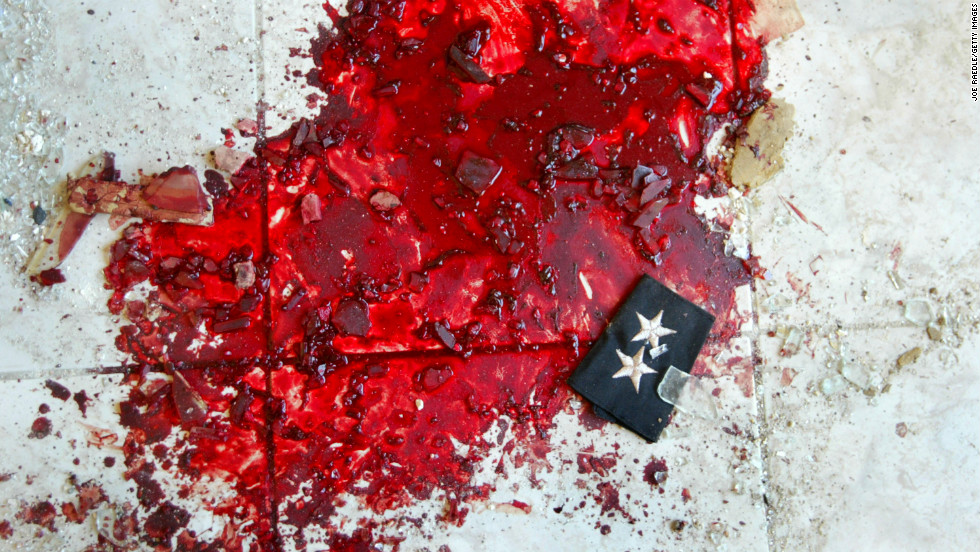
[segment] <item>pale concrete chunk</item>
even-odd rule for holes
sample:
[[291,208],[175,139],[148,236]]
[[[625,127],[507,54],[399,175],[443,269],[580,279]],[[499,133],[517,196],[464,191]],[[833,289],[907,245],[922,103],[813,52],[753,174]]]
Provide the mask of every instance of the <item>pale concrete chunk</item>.
[[746,127],[746,135],[737,140],[734,156],[731,167],[731,175],[732,183],[741,189],[754,188],[765,182],[782,169],[784,163],[782,151],[794,128],[793,116],[795,111],[793,106],[780,99],[773,98],[753,114]]

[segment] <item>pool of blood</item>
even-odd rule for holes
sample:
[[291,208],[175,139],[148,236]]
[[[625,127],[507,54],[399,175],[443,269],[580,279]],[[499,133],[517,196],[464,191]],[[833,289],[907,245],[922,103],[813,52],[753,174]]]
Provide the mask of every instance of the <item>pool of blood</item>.
[[[159,223],[132,225],[113,247],[106,275],[113,293],[109,308],[128,319],[117,344],[134,358],[131,399],[123,406],[130,469],[151,483],[160,464],[191,474],[218,474],[241,490],[230,516],[259,516],[265,522],[239,525],[269,547],[281,547],[278,524],[325,526],[338,550],[371,541],[370,525],[346,538],[332,528],[338,496],[351,493],[378,512],[436,494],[454,497],[446,521],[462,523],[468,503],[492,489],[469,485],[476,465],[492,446],[482,437],[502,415],[511,419],[511,439],[542,440],[570,393],[564,381],[641,274],[651,274],[718,317],[712,339],[716,344],[731,336],[734,289],[752,279],[753,265],[724,255],[723,234],[709,230],[693,212],[694,196],[726,194],[727,184],[703,151],[710,136],[729,123],[736,127],[767,98],[762,44],[748,31],[749,2],[674,0],[667,2],[517,2],[422,2],[353,0],[345,17],[327,9],[335,24],[314,40],[310,52],[316,65],[307,78],[325,97],[316,117],[297,121],[282,135],[260,139],[254,158],[225,184],[210,175],[207,188],[215,197],[215,225],[205,228]],[[148,499],[143,508],[179,526],[146,537],[191,539],[173,508]],[[150,463],[146,451],[180,428],[189,436],[184,455],[163,451]],[[147,377],[160,371],[190,375],[148,387]],[[237,264],[253,266],[255,281],[236,286]]]

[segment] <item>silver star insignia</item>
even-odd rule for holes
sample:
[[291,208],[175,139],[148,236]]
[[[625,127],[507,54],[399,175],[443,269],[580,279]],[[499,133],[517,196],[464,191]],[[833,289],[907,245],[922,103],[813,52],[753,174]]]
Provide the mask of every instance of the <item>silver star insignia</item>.
[[628,377],[630,378],[637,393],[639,393],[641,379],[643,375],[657,372],[644,364],[643,359],[645,352],[645,347],[642,347],[632,358],[618,349],[616,351],[622,364],[622,368],[611,376],[614,378]]
[[[651,319],[646,319],[641,313],[636,313],[641,327],[640,332],[630,340],[632,341],[647,340],[653,348],[663,347],[659,343],[660,338],[668,335],[675,334],[675,330],[664,327],[661,322],[663,314],[663,309],[656,316]],[[665,347],[660,354],[666,351]],[[660,355],[653,355],[654,358]]]

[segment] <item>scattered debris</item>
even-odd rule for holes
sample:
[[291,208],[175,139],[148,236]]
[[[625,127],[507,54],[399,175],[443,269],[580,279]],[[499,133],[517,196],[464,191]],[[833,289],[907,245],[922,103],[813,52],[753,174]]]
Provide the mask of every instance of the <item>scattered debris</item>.
[[252,156],[248,153],[223,146],[220,146],[213,151],[214,161],[214,166],[218,169],[232,175],[238,172],[241,168]]
[[183,423],[188,424],[196,424],[201,422],[207,418],[208,414],[208,406],[200,395],[188,382],[180,372],[172,369],[171,373],[173,381],[172,388],[173,399],[177,413]]
[[907,351],[899,356],[896,361],[896,366],[899,368],[903,368],[908,365],[915,363],[920,357],[923,351],[921,347],[916,347]]
[[760,38],[765,43],[785,37],[799,29],[804,25],[804,20],[796,4],[796,0],[754,0],[755,11],[750,23],[753,35]]
[[906,437],[908,430],[907,423],[901,422],[896,424],[895,431],[896,435],[902,438]]
[[255,284],[256,278],[255,265],[250,261],[246,261],[244,262],[236,263],[232,266],[235,272],[235,284],[238,289],[247,289],[251,287]]
[[934,313],[932,305],[927,299],[912,299],[905,302],[904,307],[904,317],[909,321],[916,325],[924,327],[934,320]]
[[706,419],[713,420],[718,418],[718,413],[714,398],[702,383],[701,378],[686,373],[670,365],[656,391],[661,399],[675,406],[679,411]]
[[394,194],[387,191],[381,190],[374,193],[369,200],[372,207],[379,212],[387,212],[393,210],[401,205],[400,199]]
[[173,222],[203,226],[213,225],[213,211],[211,199],[205,191],[192,167],[186,166],[179,168],[173,168],[157,176],[141,176],[141,184],[135,185],[120,181],[86,177],[69,180],[69,206],[73,211],[86,215],[104,213],[126,217],[132,217],[161,222]]
[[238,121],[235,126],[241,132],[243,136],[255,136],[258,132],[258,123],[253,119],[247,118],[243,118]]
[[310,224],[310,223],[322,220],[321,199],[316,194],[310,193],[302,197],[301,204],[301,215],[304,224]]
[[502,167],[493,160],[476,154],[467,150],[463,154],[455,174],[459,182],[480,196],[486,189],[494,183],[502,171]]
[[793,131],[793,118],[795,111],[793,106],[782,100],[774,98],[754,113],[745,127],[745,134],[737,138],[734,155],[730,168],[730,174],[733,184],[740,189],[745,190],[752,189],[764,183],[781,170],[784,164],[782,150]]

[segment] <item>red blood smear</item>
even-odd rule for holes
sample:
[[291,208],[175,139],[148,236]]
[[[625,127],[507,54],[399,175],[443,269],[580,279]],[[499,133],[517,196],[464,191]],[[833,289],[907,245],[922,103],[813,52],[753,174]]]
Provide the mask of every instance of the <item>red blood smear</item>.
[[[120,411],[128,427],[127,466],[149,498],[143,507],[159,521],[169,515],[153,485],[157,463],[195,475],[219,473],[241,492],[233,502],[257,523],[242,528],[274,547],[278,524],[326,526],[336,550],[364,548],[374,539],[369,528],[344,537],[332,521],[337,495],[350,492],[378,512],[429,496],[452,496],[445,521],[462,523],[466,500],[486,496],[490,489],[469,485],[475,465],[491,445],[481,437],[502,416],[510,417],[515,438],[546,435],[569,393],[564,381],[641,274],[650,274],[719,317],[711,340],[717,344],[734,331],[730,314],[735,288],[752,278],[746,265],[723,254],[723,234],[707,230],[692,211],[694,195],[721,195],[728,187],[701,152],[712,133],[726,123],[738,124],[769,96],[760,84],[766,70],[760,42],[750,36],[748,3],[698,1],[570,3],[476,1],[472,2],[352,2],[332,33],[324,32],[310,50],[317,67],[307,78],[327,96],[317,117],[263,142],[216,202],[212,229],[152,222],[134,226],[114,248],[106,274],[115,291],[109,308],[130,318],[117,343],[140,363],[186,362],[180,372],[216,416],[179,417],[172,384],[149,385],[146,371],[132,375],[133,395]],[[188,433],[182,448],[147,461],[147,451],[180,426]],[[256,284],[247,290],[235,288],[235,264],[248,261],[256,265]],[[640,164],[656,169],[657,185],[633,184],[633,169]],[[145,302],[123,297],[144,280],[157,286]],[[379,192],[389,192],[400,204],[382,211],[370,203]],[[164,541],[174,533],[154,526],[151,538]],[[319,216],[311,216],[309,203],[308,197],[319,198]],[[233,398],[212,391],[217,384],[233,389]]]

